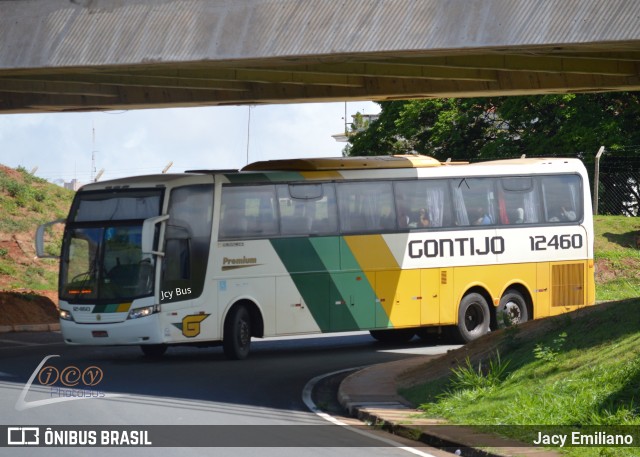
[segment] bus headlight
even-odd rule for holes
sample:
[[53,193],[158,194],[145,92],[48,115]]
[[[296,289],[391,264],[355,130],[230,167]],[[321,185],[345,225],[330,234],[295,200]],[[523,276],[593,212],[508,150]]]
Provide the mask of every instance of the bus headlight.
[[160,311],[159,304],[150,306],[139,308],[132,309],[129,313],[127,319],[135,319],[151,315]]
[[74,320],[72,315],[71,312],[68,311],[63,309],[60,309],[59,312],[59,318],[64,320],[71,321],[73,322]]

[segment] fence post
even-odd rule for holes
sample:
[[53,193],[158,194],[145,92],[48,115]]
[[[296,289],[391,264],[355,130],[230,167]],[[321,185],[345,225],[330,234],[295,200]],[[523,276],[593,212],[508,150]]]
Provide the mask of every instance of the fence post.
[[601,146],[595,158],[595,166],[594,181],[593,204],[593,214],[596,215],[598,214],[599,186],[599,167],[600,159],[605,150],[605,146]]

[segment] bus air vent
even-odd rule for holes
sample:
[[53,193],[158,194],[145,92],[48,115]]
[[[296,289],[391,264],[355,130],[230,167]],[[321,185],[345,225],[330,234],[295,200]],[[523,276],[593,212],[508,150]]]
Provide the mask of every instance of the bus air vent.
[[584,279],[584,264],[570,264],[552,265],[552,306],[580,306],[584,305],[585,288]]

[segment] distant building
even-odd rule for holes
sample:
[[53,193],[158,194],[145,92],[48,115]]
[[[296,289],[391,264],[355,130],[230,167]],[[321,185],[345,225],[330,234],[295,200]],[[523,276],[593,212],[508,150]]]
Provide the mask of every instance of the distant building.
[[[370,123],[378,119],[380,114],[362,114],[358,112],[351,116],[353,121],[351,124],[345,124],[345,132],[332,135],[333,138],[338,142],[347,142],[349,136],[353,134],[364,130],[368,127]],[[350,130],[347,131],[347,125],[351,126]]]
[[70,190],[77,191],[82,185],[77,179],[73,179],[69,182],[64,181],[63,187]]

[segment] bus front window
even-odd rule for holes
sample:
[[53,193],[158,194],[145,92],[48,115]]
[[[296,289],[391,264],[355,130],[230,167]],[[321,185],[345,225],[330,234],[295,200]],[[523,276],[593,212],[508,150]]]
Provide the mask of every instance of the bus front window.
[[76,228],[70,231],[63,255],[61,298],[69,300],[103,299],[112,300],[116,299],[127,300],[153,294],[154,266],[151,259],[143,259],[141,247],[141,235],[142,227],[138,225],[119,225],[107,227]]

